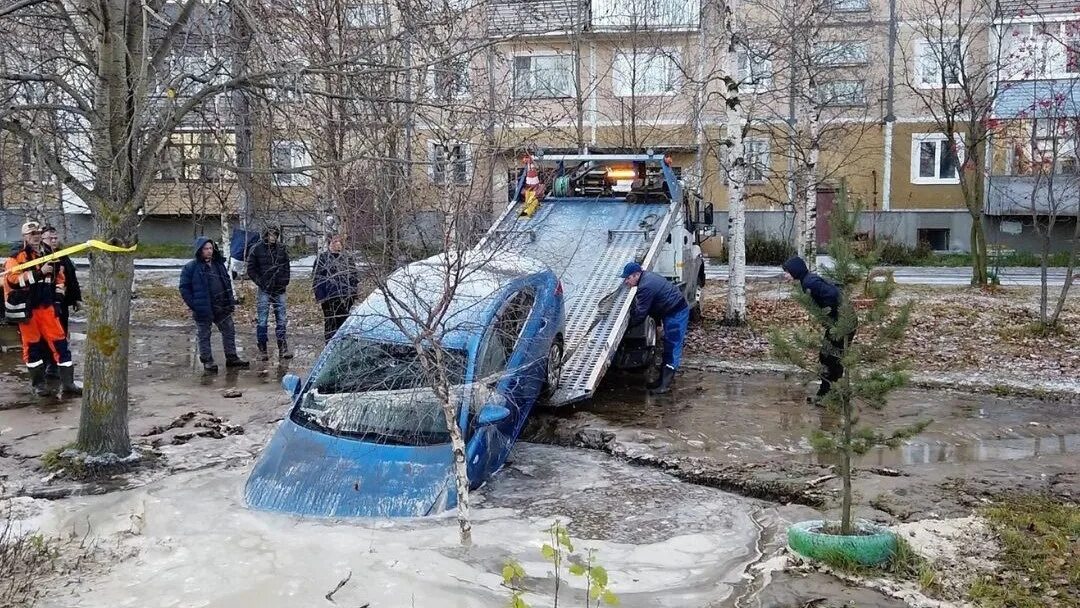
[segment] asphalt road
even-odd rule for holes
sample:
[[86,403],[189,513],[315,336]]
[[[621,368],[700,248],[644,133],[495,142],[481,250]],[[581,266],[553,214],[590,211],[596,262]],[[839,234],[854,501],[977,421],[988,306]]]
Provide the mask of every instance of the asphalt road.
[[[970,268],[908,267],[893,267],[895,279],[899,284],[922,285],[960,286],[970,284],[971,273]],[[1018,267],[1000,269],[1001,284],[1005,286],[1037,286],[1041,285],[1040,268]],[[169,274],[178,272],[188,260],[163,258],[159,259],[136,259],[136,270],[138,274],[153,273]],[[749,281],[779,280],[783,278],[782,270],[777,266],[747,266],[747,277]],[[706,261],[706,278],[714,280],[726,281],[728,277],[727,265]],[[312,267],[315,256],[309,256],[292,262],[293,273],[306,276]],[[1048,272],[1048,283],[1052,286],[1061,286],[1065,280],[1065,268],[1050,268]],[[88,258],[75,258],[74,262],[80,267],[88,267]],[[818,263],[827,266],[831,261],[825,256],[821,256]],[[1074,276],[1074,282],[1080,280]]]

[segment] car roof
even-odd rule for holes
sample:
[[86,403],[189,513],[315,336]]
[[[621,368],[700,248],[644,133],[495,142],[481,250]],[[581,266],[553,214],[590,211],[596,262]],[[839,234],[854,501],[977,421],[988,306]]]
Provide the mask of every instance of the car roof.
[[[529,277],[550,270],[538,261],[506,252],[490,253],[469,252],[463,255],[441,254],[409,264],[396,270],[387,277],[383,288],[376,290],[354,309],[341,331],[347,335],[356,335],[379,341],[409,342],[411,336],[417,335],[430,317],[441,308],[441,342],[445,347],[466,348],[471,337],[483,330],[505,296]],[[447,295],[451,296],[449,302],[443,302]]]

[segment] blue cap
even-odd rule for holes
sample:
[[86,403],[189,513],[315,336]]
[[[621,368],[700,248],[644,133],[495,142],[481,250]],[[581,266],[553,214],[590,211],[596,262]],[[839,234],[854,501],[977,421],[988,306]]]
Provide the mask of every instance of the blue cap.
[[629,262],[624,266],[621,277],[625,279],[634,274],[643,271],[642,267],[639,263],[635,262]]

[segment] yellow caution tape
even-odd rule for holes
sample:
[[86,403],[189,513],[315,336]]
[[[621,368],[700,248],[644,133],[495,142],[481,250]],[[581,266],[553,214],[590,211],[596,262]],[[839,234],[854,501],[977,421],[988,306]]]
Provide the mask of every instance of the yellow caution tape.
[[71,255],[92,248],[115,253],[128,253],[136,251],[137,245],[129,247],[120,247],[98,240],[92,239],[80,244],[74,245],[41,257],[16,266],[10,269],[8,273],[15,273]]

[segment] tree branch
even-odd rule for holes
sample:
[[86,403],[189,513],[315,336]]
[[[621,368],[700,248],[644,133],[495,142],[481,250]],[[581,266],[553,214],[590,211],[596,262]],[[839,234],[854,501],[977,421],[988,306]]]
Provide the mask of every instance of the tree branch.
[[44,139],[36,136],[19,122],[14,120],[0,118],[0,129],[10,132],[34,147],[35,154],[48,165],[50,169],[58,178],[60,183],[72,190],[79,198],[89,205],[97,198],[94,191],[88,188],[78,180],[64,167],[55,153],[43,144]]

